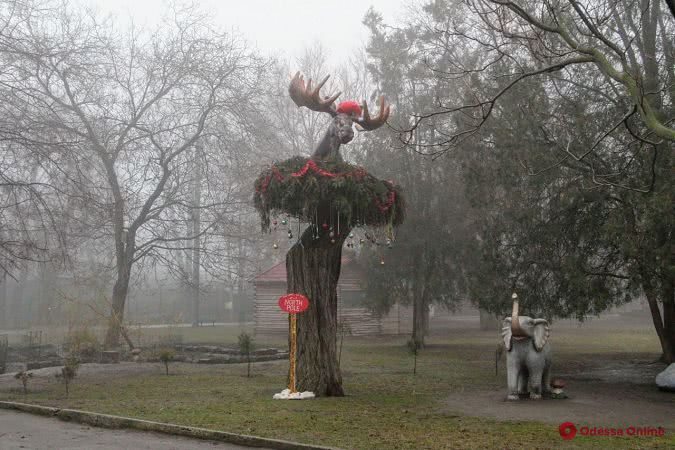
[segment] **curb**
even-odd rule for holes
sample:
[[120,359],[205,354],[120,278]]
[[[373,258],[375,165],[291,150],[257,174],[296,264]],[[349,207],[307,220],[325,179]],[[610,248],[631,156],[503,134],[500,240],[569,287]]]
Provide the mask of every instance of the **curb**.
[[226,432],[196,427],[178,425],[104,414],[68,409],[64,409],[16,402],[0,401],[0,409],[5,409],[45,416],[55,417],[61,420],[86,424],[91,426],[116,429],[122,428],[143,431],[149,431],[198,439],[224,442],[251,447],[264,447],[283,450],[339,450],[334,447],[319,446],[294,442]]

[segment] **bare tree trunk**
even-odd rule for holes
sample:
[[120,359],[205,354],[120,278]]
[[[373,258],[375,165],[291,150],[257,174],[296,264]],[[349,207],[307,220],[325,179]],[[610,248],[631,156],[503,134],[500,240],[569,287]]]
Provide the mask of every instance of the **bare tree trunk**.
[[426,298],[422,300],[422,329],[421,327],[422,332],[425,337],[430,334],[430,306]]
[[104,343],[105,348],[113,348],[118,346],[121,328],[124,318],[124,314],[125,304],[129,286],[130,278],[131,264],[125,258],[121,261],[118,261],[118,270],[117,278],[113,287],[112,304],[112,309],[107,332]]
[[25,310],[24,293],[28,276],[28,270],[24,267],[21,271],[19,278],[16,283],[16,287],[13,291],[12,300],[12,307],[10,321],[12,328],[21,328],[30,326]]
[[194,235],[193,244],[192,271],[192,290],[193,312],[193,326],[197,328],[200,324],[199,310],[200,304],[200,245],[201,213],[200,207],[201,199],[201,144],[198,144],[195,148],[194,175],[193,206],[193,223],[192,230]]
[[675,285],[672,279],[663,289],[663,338],[662,342],[663,356],[663,361],[669,364],[675,363]]
[[424,297],[424,295],[416,294],[413,300],[413,326],[412,337],[415,342],[424,347],[425,338],[429,333],[429,307],[428,303]]
[[663,298],[663,317],[658,304],[658,298],[651,285],[643,280],[643,289],[649,305],[654,326],[661,345],[662,351],[661,359],[668,364],[675,362],[675,336],[673,329],[675,326],[675,309],[673,306],[672,289],[670,300]]
[[413,307],[412,330],[412,338],[413,344],[418,342],[423,343],[423,336],[424,335],[420,336],[420,314],[418,304],[418,296],[414,296],[413,303]]
[[39,282],[39,295],[37,311],[37,317],[36,324],[45,325],[50,324],[50,314],[49,312],[53,302],[54,285],[56,280],[56,275],[52,267],[51,267],[45,262],[41,262],[38,264]]
[[300,391],[312,391],[318,396],[343,396],[344,392],[337,354],[337,288],[341,267],[342,246],[350,229],[341,229],[340,234],[335,236],[335,243],[331,243],[331,239],[325,231],[321,231],[320,237],[316,240],[311,226],[302,235],[300,241],[289,250],[286,260],[288,292],[306,295],[310,301],[309,308],[297,317],[297,354],[296,385]]
[[2,275],[0,275],[0,327],[6,327],[9,323],[7,299],[7,273],[3,271]]
[[232,314],[234,315],[235,307],[237,312],[237,322],[241,324],[245,322],[245,310],[246,298],[244,293],[244,289],[245,259],[242,235],[242,219],[239,217],[238,224],[237,255],[238,261],[237,286],[237,294],[235,298],[233,295],[232,304],[232,308],[230,311],[231,316],[231,321],[234,321]]

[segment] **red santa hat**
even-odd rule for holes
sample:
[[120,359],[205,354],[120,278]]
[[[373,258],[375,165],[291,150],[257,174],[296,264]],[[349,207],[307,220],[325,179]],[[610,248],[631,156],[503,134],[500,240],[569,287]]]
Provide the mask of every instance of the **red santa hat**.
[[361,117],[362,111],[361,106],[355,101],[342,101],[337,107],[337,112],[340,113],[349,114],[357,117]]

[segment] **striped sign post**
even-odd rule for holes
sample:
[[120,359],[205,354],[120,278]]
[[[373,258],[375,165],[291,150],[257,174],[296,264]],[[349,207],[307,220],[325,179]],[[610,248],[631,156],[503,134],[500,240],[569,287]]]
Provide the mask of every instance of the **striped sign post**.
[[291,393],[296,393],[296,364],[297,342],[297,314],[306,310],[309,305],[309,301],[307,297],[301,294],[292,293],[280,297],[278,304],[281,309],[289,313],[290,323],[290,332],[291,342],[289,354],[290,362],[290,366],[289,389]]

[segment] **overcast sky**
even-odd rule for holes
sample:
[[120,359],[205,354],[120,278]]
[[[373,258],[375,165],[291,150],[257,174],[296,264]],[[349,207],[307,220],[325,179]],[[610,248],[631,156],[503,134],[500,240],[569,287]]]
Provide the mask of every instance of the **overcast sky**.
[[[236,30],[265,54],[272,54],[292,58],[298,56],[304,48],[310,46],[318,39],[323,45],[329,56],[330,62],[334,64],[345,59],[356,49],[362,48],[367,42],[368,33],[361,22],[370,5],[382,14],[388,23],[396,22],[405,12],[407,6],[420,0],[193,0],[204,10],[213,12],[214,18],[225,30]],[[137,25],[151,25],[168,9],[166,0],[80,0],[83,4],[88,4],[105,13],[111,13],[124,21],[131,17]]]

